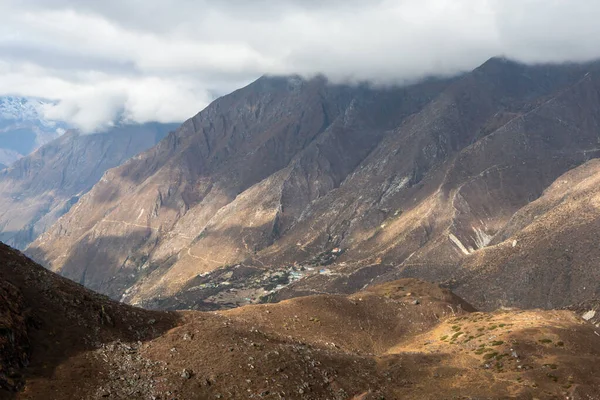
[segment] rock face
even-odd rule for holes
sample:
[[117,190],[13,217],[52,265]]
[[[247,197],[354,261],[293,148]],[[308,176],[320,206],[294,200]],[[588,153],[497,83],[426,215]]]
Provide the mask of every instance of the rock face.
[[[330,264],[327,271],[300,280],[273,297],[285,298],[320,288],[348,293],[359,289],[377,277],[414,276],[437,280],[452,279],[459,265],[493,243],[517,211],[539,197],[558,176],[598,155],[600,124],[600,65],[527,66],[497,58],[458,78],[389,89],[329,85],[323,79],[265,78],[215,102],[152,149],[119,168],[113,169],[66,215],[30,246],[27,253],[53,270],[96,290],[132,303],[154,306],[166,300],[174,304],[184,297],[193,303],[198,280],[214,271],[240,263],[255,268],[278,268],[291,265]],[[549,297],[535,297],[535,305],[546,306]],[[482,290],[495,283],[481,282]],[[469,298],[469,289],[459,292]]]
[[151,312],[111,301],[33,263],[21,254],[0,243],[0,295],[7,306],[0,309],[0,398],[37,400],[90,399],[236,399],[259,398],[313,399],[431,399],[443,392],[448,398],[598,398],[600,385],[597,360],[600,355],[600,340],[594,325],[582,319],[579,311],[505,310],[482,314],[449,290],[411,278],[374,286],[349,296],[333,295],[308,296],[275,304],[242,307],[223,312]]
[[0,173],[0,240],[12,246],[23,249],[70,209],[93,185],[99,181],[106,170],[120,165],[133,156],[153,146],[171,130],[175,128],[175,124],[144,124],[146,125],[120,127],[102,134],[84,135],[71,131],[43,146],[35,152],[21,159]]
[[29,342],[27,325],[26,321],[27,315],[21,293],[14,285],[7,281],[2,280],[0,283],[0,297],[3,303],[0,309],[0,390],[4,389],[9,391],[20,390],[23,385],[23,378],[20,371],[29,364]]

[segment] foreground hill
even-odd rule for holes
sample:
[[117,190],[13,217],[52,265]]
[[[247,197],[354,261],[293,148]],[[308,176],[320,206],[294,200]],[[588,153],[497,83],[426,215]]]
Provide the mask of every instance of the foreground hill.
[[503,310],[482,314],[447,290],[418,280],[407,279],[373,287],[351,296],[313,295],[276,304],[249,306],[218,313],[186,312],[168,313],[146,311],[110,301],[48,271],[8,247],[0,245],[0,293],[7,306],[0,309],[0,397],[10,399],[207,399],[288,398],[292,399],[503,398],[554,398],[587,399],[600,397],[599,365],[600,341],[596,327],[570,311],[533,311]]
[[177,125],[150,123],[142,125],[122,126],[101,134],[81,135],[74,131],[69,132],[42,147],[33,153],[12,164],[10,168],[0,172],[0,240],[15,247],[23,249],[34,240],[72,207],[103,175],[109,169],[120,165],[135,155],[153,146]]

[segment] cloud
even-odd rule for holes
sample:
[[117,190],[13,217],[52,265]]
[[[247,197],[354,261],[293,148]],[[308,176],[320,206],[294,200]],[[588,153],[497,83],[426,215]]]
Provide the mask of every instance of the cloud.
[[503,55],[527,62],[583,61],[600,57],[600,26],[595,19],[600,13],[600,3],[584,0],[259,0],[252,1],[238,0],[0,0],[0,93],[31,95],[59,100],[58,104],[45,110],[49,117],[66,120],[89,132],[109,126],[117,119],[141,122],[156,120],[165,122],[182,121],[199,111],[217,94],[224,94],[250,82],[263,74],[324,74],[334,81],[370,80],[381,83],[395,83],[414,80],[427,75],[447,75],[474,68],[491,56]]

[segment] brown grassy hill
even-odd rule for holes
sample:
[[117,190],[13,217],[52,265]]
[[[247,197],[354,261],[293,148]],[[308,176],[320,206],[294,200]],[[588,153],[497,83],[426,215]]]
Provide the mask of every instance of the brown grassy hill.
[[481,314],[447,290],[424,282],[408,279],[389,283],[349,296],[322,295],[291,300],[276,304],[250,306],[217,313],[189,312],[169,313],[149,312],[110,301],[39,267],[7,246],[0,246],[0,293],[7,306],[0,310],[0,399],[241,399],[256,398],[323,399],[540,398],[594,399],[600,396],[599,368],[600,338],[594,326],[570,311],[528,311],[506,310]]
[[[172,314],[151,312],[115,303],[45,269],[30,260],[20,253],[0,243],[0,296],[2,300],[0,311],[0,389],[22,388],[24,379],[28,379],[24,395],[26,399],[30,391],[40,398],[66,398],[63,387],[71,393],[85,399],[84,393],[89,393],[88,378],[94,374],[94,363],[84,355],[104,343],[120,340],[134,341],[151,339],[175,324],[178,317]],[[60,366],[71,363],[73,367],[67,370]],[[8,397],[8,392],[0,392],[0,398]]]

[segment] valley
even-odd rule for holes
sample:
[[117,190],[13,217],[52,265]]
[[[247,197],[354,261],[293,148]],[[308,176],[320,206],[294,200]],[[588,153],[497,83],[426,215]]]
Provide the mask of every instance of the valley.
[[600,3],[587,0],[426,0],[328,1],[0,0],[0,400],[600,400],[600,117]]
[[597,361],[600,354],[600,278],[597,273],[598,185],[600,178],[600,63],[526,65],[504,58],[492,58],[475,70],[450,78],[430,78],[410,85],[385,87],[331,83],[324,77],[266,76],[216,101],[181,125],[152,123],[119,127],[101,134],[82,135],[71,130],[0,171],[0,277],[0,296],[7,306],[0,310],[0,397],[10,399],[229,399],[266,398],[363,400],[452,398],[589,399],[600,398]]

